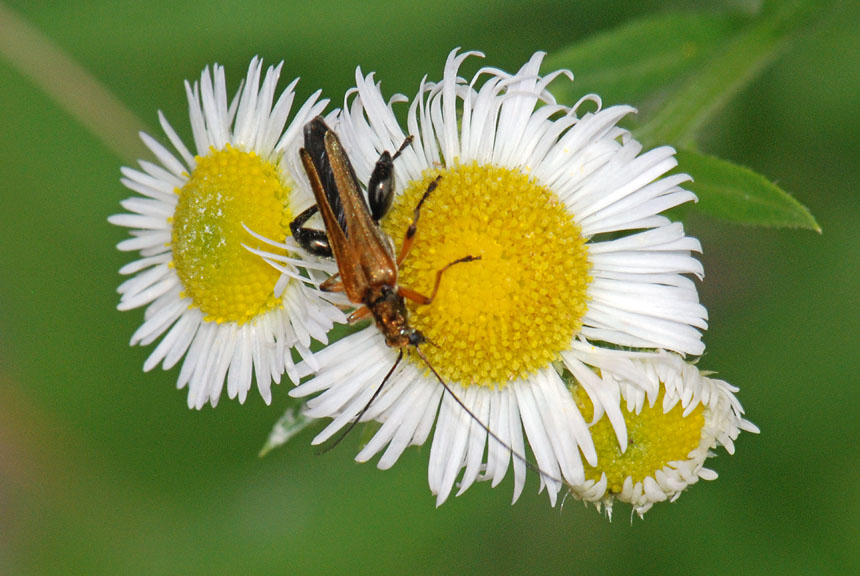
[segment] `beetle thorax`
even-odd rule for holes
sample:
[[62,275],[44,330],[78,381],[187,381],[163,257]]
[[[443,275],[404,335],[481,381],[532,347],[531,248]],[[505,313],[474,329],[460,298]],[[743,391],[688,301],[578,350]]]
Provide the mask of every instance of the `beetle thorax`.
[[408,314],[403,297],[398,294],[396,287],[385,284],[372,286],[367,294],[364,304],[369,308],[376,322],[377,327],[385,337],[387,346],[401,348],[412,345],[417,345],[425,341],[422,333],[408,325]]

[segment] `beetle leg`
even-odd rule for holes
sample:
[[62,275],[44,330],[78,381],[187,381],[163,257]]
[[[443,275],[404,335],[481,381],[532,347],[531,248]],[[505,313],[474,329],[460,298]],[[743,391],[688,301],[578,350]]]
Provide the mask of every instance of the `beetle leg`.
[[310,218],[318,212],[318,205],[313,205],[296,217],[290,224],[290,228],[292,235],[298,244],[306,251],[316,256],[329,258],[332,257],[332,250],[327,236],[325,231],[308,228],[303,227]]
[[376,163],[368,183],[367,190],[368,202],[372,218],[377,224],[388,211],[393,200],[394,184],[394,160],[399,157],[405,148],[412,143],[413,138],[410,134],[392,156],[387,150],[382,153]]
[[350,314],[347,320],[349,324],[352,324],[359,321],[371,316],[371,310],[366,306],[362,306],[354,311],[352,314]]
[[423,204],[429,196],[437,187],[442,176],[440,175],[432,181],[416,206],[414,212],[412,221],[406,232],[397,261],[398,268],[402,264],[411,249],[417,230],[417,223],[420,216],[420,210]]
[[428,305],[435,299],[440,285],[442,274],[447,270],[456,264],[480,260],[481,256],[473,256],[469,255],[458,259],[448,264],[436,272],[436,278],[433,290],[429,297],[408,288],[398,287],[398,294],[403,297],[413,301],[420,305]]
[[345,291],[343,283],[340,277],[339,273],[330,277],[321,283],[319,287],[321,291],[328,292],[343,292]]
[[395,153],[392,157],[392,161],[398,158],[401,154],[408,146],[412,144],[414,138],[412,135],[408,135]]

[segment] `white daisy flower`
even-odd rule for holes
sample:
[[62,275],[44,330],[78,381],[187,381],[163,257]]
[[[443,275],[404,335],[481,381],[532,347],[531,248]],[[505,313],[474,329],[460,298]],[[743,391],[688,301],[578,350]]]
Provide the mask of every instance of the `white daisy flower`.
[[[397,149],[408,133],[416,139],[395,163],[398,195],[382,226],[397,243],[402,239],[419,199],[434,179],[442,178],[423,206],[413,249],[400,270],[399,284],[429,295],[439,269],[465,255],[480,256],[480,261],[457,265],[446,272],[434,303],[411,309],[411,323],[433,343],[421,347],[431,363],[476,418],[470,417],[414,355],[410,353],[360,419],[381,421],[382,426],[356,458],[364,462],[384,449],[377,466],[390,468],[408,445],[424,444],[435,422],[429,468],[429,485],[441,505],[458,482],[460,494],[478,479],[499,483],[513,462],[515,501],[526,477],[525,445],[528,441],[552,503],[564,483],[583,484],[585,464],[597,465],[597,453],[587,424],[557,370],[564,366],[577,377],[595,368],[627,374],[629,366],[605,351],[613,348],[668,349],[683,354],[701,354],[707,314],[688,275],[702,277],[702,265],[690,255],[701,245],[660,213],[696,197],[678,186],[690,178],[685,174],[665,175],[676,166],[673,148],[663,147],[642,153],[642,146],[616,123],[635,110],[625,105],[602,109],[598,96],[585,96],[573,109],[557,104],[546,88],[566,70],[540,76],[542,53],[535,54],[515,75],[487,67],[467,81],[457,75],[462,62],[473,54],[450,53],[440,83],[423,81],[409,110],[406,132],[400,128],[391,105],[406,99],[399,95],[386,103],[372,75],[356,74],[357,87],[347,97],[337,130],[361,181],[367,181],[381,151]],[[335,418],[314,441],[323,442],[362,412],[397,355],[372,326],[330,346],[317,355],[319,373],[290,393],[307,398],[309,416]],[[616,397],[599,387],[588,391],[613,424],[620,444],[626,446],[626,428]]]
[[161,363],[166,370],[185,357],[178,379],[178,388],[189,386],[188,407],[201,408],[207,401],[216,406],[226,378],[228,395],[244,402],[255,373],[258,390],[268,404],[271,400],[271,381],[279,382],[282,372],[297,380],[291,348],[312,366],[311,338],[324,342],[333,322],[343,320],[341,311],[322,299],[295,267],[307,264],[283,254],[281,271],[291,278],[278,298],[272,293],[280,273],[244,247],[257,248],[261,242],[250,230],[270,238],[285,238],[296,205],[312,201],[301,170],[298,157],[303,125],[328,104],[315,93],[299,108],[284,131],[293,104],[295,80],[275,99],[281,65],[268,68],[261,84],[262,61],[254,57],[242,86],[229,104],[223,67],[215,65],[212,74],[206,67],[198,84],[185,82],[196,155],[192,154],[159,111],[160,124],[175,153],[145,133],[140,136],[159,162],[139,161],[141,170],[123,168],[122,184],[139,195],[121,202],[127,213],[109,217],[111,223],[131,229],[131,237],[117,245],[120,251],[139,251],[141,258],[120,269],[120,273],[133,276],[119,287],[121,311],[147,306],[144,322],[132,337],[131,344],[148,345],[162,338],[144,365],[145,372]]
[[573,386],[572,394],[581,412],[592,423],[591,432],[598,455],[598,466],[586,465],[586,481],[570,488],[574,497],[603,506],[610,517],[614,500],[630,503],[640,518],[656,502],[676,500],[686,488],[701,479],[714,480],[717,473],[703,466],[718,445],[723,445],[729,454],[734,454],[734,442],[741,431],[758,433],[758,427],[743,418],[743,408],[734,394],[738,389],[721,380],[711,379],[675,354],[665,353],[641,354],[629,361],[634,364],[637,374],[647,374],[648,385],[643,388],[640,378],[635,383],[617,375],[603,374],[602,386],[613,391],[620,404],[628,434],[627,450],[620,449],[610,421],[593,412],[593,404],[584,386]]

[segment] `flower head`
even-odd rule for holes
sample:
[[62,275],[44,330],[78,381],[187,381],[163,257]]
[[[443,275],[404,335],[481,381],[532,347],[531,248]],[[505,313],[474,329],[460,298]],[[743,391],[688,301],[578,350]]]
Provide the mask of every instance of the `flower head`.
[[[481,259],[447,269],[432,305],[411,307],[411,321],[432,343],[421,348],[430,362],[475,417],[470,416],[413,354],[394,372],[376,399],[364,410],[396,356],[373,327],[339,341],[317,355],[320,368],[317,375],[291,392],[298,397],[320,394],[308,400],[310,416],[335,418],[314,442],[323,442],[356,416],[383,424],[357,457],[361,462],[384,450],[377,466],[389,468],[408,445],[425,443],[435,422],[428,481],[440,505],[458,482],[460,494],[476,480],[500,482],[513,463],[516,501],[526,477],[525,444],[527,439],[552,502],[563,485],[585,482],[585,465],[598,465],[597,453],[587,423],[558,371],[563,366],[578,378],[594,376],[593,368],[625,371],[629,366],[606,351],[617,348],[665,349],[684,354],[701,354],[706,315],[689,275],[702,276],[701,264],[691,255],[700,245],[660,212],[696,198],[678,186],[689,178],[682,174],[665,176],[676,165],[671,147],[646,151],[617,123],[634,109],[624,106],[602,108],[597,96],[585,96],[573,109],[557,104],[546,88],[565,71],[539,75],[542,53],[537,53],[515,75],[487,67],[467,81],[457,74],[468,54],[450,53],[441,82],[422,82],[409,110],[406,133],[398,124],[391,107],[403,97],[386,102],[372,76],[357,71],[356,84],[335,127],[353,161],[359,180],[367,181],[382,150],[395,150],[409,133],[415,140],[395,163],[399,193],[382,226],[396,242],[403,238],[419,200],[433,180],[439,184],[423,205],[414,246],[400,269],[400,284],[428,295],[432,291],[438,270],[467,254]],[[622,446],[627,442],[623,416],[616,400],[597,387],[592,398],[605,411]]]
[[[140,170],[123,168],[123,185],[140,195],[121,202],[128,213],[110,217],[109,222],[131,229],[131,237],[117,245],[122,251],[139,251],[141,258],[123,267],[120,273],[133,276],[119,287],[121,311],[147,306],[144,322],[131,338],[131,343],[146,345],[162,339],[143,366],[147,372],[161,362],[166,370],[185,357],[177,386],[189,386],[188,407],[201,408],[207,401],[216,405],[226,379],[229,396],[244,402],[254,374],[262,398],[269,403],[271,380],[278,382],[284,370],[293,380],[297,378],[291,354],[293,347],[307,361],[314,363],[309,349],[311,337],[324,342],[333,322],[343,318],[339,310],[327,302],[298,273],[297,266],[306,264],[283,253],[280,268],[284,275],[245,248],[260,245],[259,237],[284,238],[296,203],[308,203],[306,187],[295,185],[303,178],[297,158],[302,126],[326,106],[316,93],[300,107],[284,130],[293,103],[295,80],[275,99],[281,65],[268,68],[261,84],[263,65],[256,57],[251,63],[245,81],[229,104],[223,67],[215,65],[212,74],[207,67],[193,86],[185,82],[196,154],[192,154],[160,112],[160,124],[175,153],[144,133],[140,135],[159,162],[140,161]],[[280,276],[285,279],[282,291],[277,295],[272,291]]]
[[592,422],[591,430],[598,456],[597,466],[586,465],[586,481],[572,488],[572,494],[577,498],[603,506],[610,516],[614,500],[630,503],[640,517],[656,502],[676,500],[685,489],[700,479],[711,480],[717,478],[717,473],[703,466],[718,445],[723,445],[730,454],[734,454],[734,442],[741,431],[757,433],[759,428],[743,418],[743,409],[734,394],[738,389],[723,381],[709,378],[695,367],[672,353],[641,354],[630,360],[638,374],[646,374],[648,385],[643,388],[641,382],[633,383],[616,374],[605,374],[601,382],[619,401],[628,433],[627,450],[621,450],[609,421],[593,412],[594,405],[584,387],[575,385],[572,394],[583,415]]

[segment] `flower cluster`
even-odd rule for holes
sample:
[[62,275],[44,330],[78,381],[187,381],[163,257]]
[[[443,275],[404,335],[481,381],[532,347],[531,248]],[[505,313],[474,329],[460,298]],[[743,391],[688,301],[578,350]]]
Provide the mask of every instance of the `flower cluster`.
[[[718,443],[731,452],[740,430],[753,431],[729,384],[701,373],[692,360],[704,352],[701,335],[708,322],[693,279],[703,277],[699,243],[663,213],[696,197],[682,187],[688,176],[677,171],[672,147],[645,150],[618,122],[635,110],[627,106],[604,107],[597,95],[587,95],[571,107],[555,102],[549,84],[573,77],[567,70],[540,75],[543,54],[537,53],[515,73],[484,67],[468,80],[459,75],[464,61],[481,54],[454,50],[438,83],[422,80],[413,99],[398,95],[386,100],[373,75],[356,70],[356,85],[325,121],[338,136],[360,182],[368,181],[382,152],[397,150],[412,136],[394,163],[395,196],[379,226],[398,245],[408,234],[414,244],[399,266],[398,285],[420,294],[436,293],[431,305],[409,303],[409,323],[427,339],[419,348],[394,349],[372,324],[311,353],[311,338],[325,345],[333,324],[347,321],[341,310],[364,304],[318,288],[342,263],[309,254],[291,235],[289,223],[314,202],[300,156],[302,128],[328,104],[316,93],[291,116],[295,81],[275,99],[280,66],[266,70],[255,58],[237,95],[228,103],[223,67],[204,70],[199,83],[186,86],[196,154],[191,153],[162,115],[160,123],[175,153],[147,135],[141,135],[160,163],[140,162],[140,170],[124,169],[123,184],[140,195],[122,202],[128,213],[111,217],[110,222],[133,229],[119,249],[140,252],[140,258],[120,271],[133,277],[120,286],[122,311],[146,305],[145,321],[132,338],[132,345],[159,342],[143,369],[172,366],[184,357],[177,385],[189,387],[188,406],[216,405],[226,379],[228,395],[245,401],[253,373],[264,401],[271,400],[271,383],[285,373],[295,385],[288,394],[305,400],[307,417],[331,420],[313,440],[322,444],[358,421],[376,421],[380,427],[355,458],[391,468],[408,446],[430,440],[429,483],[438,505],[482,479],[498,485],[512,468],[515,502],[531,468],[554,505],[560,491],[610,510],[615,499],[627,502],[641,515],[655,502],[674,499],[690,484],[717,476],[703,464]],[[405,127],[399,122],[393,108],[409,101]],[[447,268],[468,255],[470,263]]]

